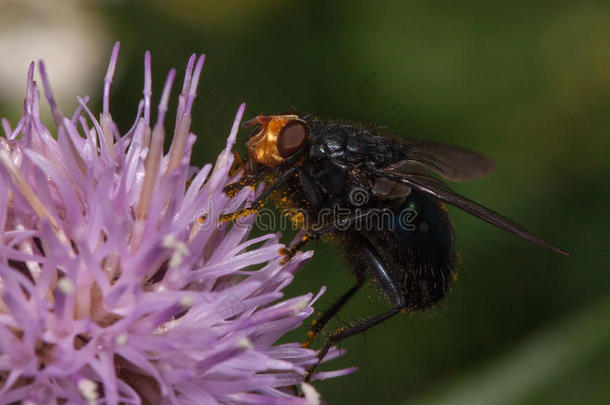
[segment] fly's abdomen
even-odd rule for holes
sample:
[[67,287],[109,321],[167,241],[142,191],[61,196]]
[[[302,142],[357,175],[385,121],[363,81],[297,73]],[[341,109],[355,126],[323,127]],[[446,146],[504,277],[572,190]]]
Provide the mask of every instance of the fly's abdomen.
[[405,308],[422,309],[431,306],[446,296],[451,286],[455,261],[453,230],[446,210],[436,199],[414,190],[397,208],[392,209],[392,215],[385,218],[383,229],[367,231],[367,236],[385,262],[400,293],[404,298]]

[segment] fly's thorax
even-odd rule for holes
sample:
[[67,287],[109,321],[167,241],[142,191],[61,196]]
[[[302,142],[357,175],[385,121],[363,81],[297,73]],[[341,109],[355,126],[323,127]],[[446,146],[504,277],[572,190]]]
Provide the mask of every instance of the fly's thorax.
[[376,128],[372,128],[357,124],[317,120],[306,121],[310,127],[309,156],[315,159],[329,159],[338,160],[352,164],[367,164],[372,163],[379,167],[390,165],[405,158],[404,148],[392,138],[380,135],[380,131]]

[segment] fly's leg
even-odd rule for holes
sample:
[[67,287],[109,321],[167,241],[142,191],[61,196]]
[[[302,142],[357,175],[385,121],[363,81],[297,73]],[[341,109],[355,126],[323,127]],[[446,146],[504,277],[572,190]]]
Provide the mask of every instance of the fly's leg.
[[358,291],[362,285],[364,280],[359,279],[357,283],[349,290],[338,299],[337,299],[333,305],[322,313],[319,318],[313,321],[310,329],[307,334],[307,339],[302,345],[303,348],[309,348],[316,336],[323,330],[326,325],[341,309],[353,296]]
[[350,227],[359,222],[364,220],[371,215],[376,215],[379,211],[376,209],[370,209],[352,217],[343,218],[339,220],[336,220],[330,224],[317,229],[314,229],[306,232],[298,241],[287,248],[280,249],[280,254],[286,256],[282,259],[281,264],[288,262],[297,252],[311,241],[320,239],[323,236],[336,231],[345,230],[349,229]]
[[250,175],[246,166],[246,163],[248,163],[248,159],[244,162],[241,157],[239,153],[240,152],[234,151],[233,156],[234,154],[234,161],[229,171],[229,175],[232,176],[240,172],[242,172],[246,175],[243,176],[246,177]]
[[345,339],[364,332],[382,323],[395,315],[401,311],[401,308],[394,308],[391,311],[353,323],[346,327],[337,329],[337,330],[330,334],[321,350],[318,352],[318,361],[308,369],[304,377],[304,381],[306,382],[310,381],[315,370],[327,354],[331,347]]
[[390,273],[381,260],[379,255],[371,244],[364,236],[357,232],[352,235],[357,248],[357,252],[368,267],[368,275],[377,281],[378,285],[382,288],[386,296],[393,306],[393,310],[350,324],[349,326],[340,328],[330,334],[318,354],[318,361],[309,368],[304,378],[305,381],[309,381],[318,365],[321,363],[331,347],[345,339],[364,332],[385,321],[398,313],[405,307],[404,298],[399,292]]
[[272,184],[268,187],[254,200],[249,208],[242,209],[231,213],[221,215],[218,221],[220,223],[232,221],[255,213],[262,208],[266,199],[276,190],[283,185],[294,176],[297,171],[298,170],[294,167],[287,170]]
[[[231,197],[235,195],[238,191],[247,186],[254,186],[261,181],[265,174],[265,171],[260,171],[257,173],[253,173],[248,170],[244,170],[244,175],[237,181],[233,183],[227,185],[223,190],[227,195]],[[239,163],[234,163],[240,166],[244,164],[240,158]],[[237,169],[235,172],[242,170],[243,169]]]

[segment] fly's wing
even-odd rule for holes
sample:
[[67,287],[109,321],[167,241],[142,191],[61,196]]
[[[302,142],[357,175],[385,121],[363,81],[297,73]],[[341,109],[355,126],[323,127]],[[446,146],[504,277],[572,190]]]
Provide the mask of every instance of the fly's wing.
[[409,170],[418,166],[422,166],[446,179],[454,181],[463,181],[487,176],[495,170],[495,165],[492,160],[481,154],[458,146],[446,144],[438,142],[410,140],[402,138],[398,140],[404,147],[407,159],[402,164],[407,165],[400,170]]
[[433,178],[416,174],[409,174],[398,171],[392,168],[384,169],[371,169],[376,176],[384,177],[404,184],[436,197],[441,201],[457,207],[503,230],[530,242],[540,246],[565,255],[570,254],[556,247],[533,234],[523,227],[498,213],[479,204],[463,196],[459,195],[442,182]]

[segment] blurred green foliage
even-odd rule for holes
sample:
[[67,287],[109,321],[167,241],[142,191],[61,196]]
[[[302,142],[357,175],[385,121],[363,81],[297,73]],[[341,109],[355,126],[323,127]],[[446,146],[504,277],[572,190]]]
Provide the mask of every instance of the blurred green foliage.
[[[117,85],[114,89],[114,114],[127,127],[137,105],[143,64],[137,55],[151,49],[157,89],[162,83],[161,77],[170,66],[181,66],[192,51],[206,52],[207,58],[193,125],[199,135],[198,162],[213,160],[224,141],[239,102],[246,101],[251,114],[280,112],[291,109],[383,125],[392,133],[453,142],[482,151],[498,162],[498,173],[486,179],[455,186],[461,192],[517,220],[573,254],[568,258],[545,251],[501,232],[465,214],[455,211],[453,215],[462,261],[453,294],[434,311],[398,317],[366,334],[342,343],[348,353],[327,367],[360,366],[358,374],[315,384],[329,404],[407,403],[418,398],[424,403],[608,403],[610,370],[607,296],[610,289],[608,232],[610,113],[610,4],[598,2],[438,2],[422,1],[280,2],[215,2],[186,1],[121,3],[104,10],[124,48]],[[336,248],[321,242],[311,263],[302,270],[288,293],[316,291],[323,282],[329,289],[318,307],[323,308],[354,282]],[[387,307],[373,289],[363,291],[338,318],[344,322],[380,312]],[[302,340],[302,330],[290,338]]]
[[[391,133],[452,142],[484,152],[498,163],[498,171],[492,177],[454,186],[460,192],[515,219],[573,255],[565,258],[523,242],[463,213],[452,210],[462,260],[453,294],[433,311],[397,317],[365,334],[342,343],[347,354],[326,367],[360,366],[357,374],[315,384],[329,404],[459,403],[502,404],[533,403],[610,403],[609,262],[608,234],[609,228],[610,72],[610,3],[589,1],[496,2],[388,1],[249,1],[221,2],[186,0],[168,2],[157,0],[93,4],[123,45],[110,106],[122,129],[130,127],[141,93],[144,49],[152,51],[154,88],[157,99],[168,68],[178,67],[179,76],[190,52],[206,52],[207,58],[193,121],[193,131],[199,135],[195,160],[202,163],[214,159],[223,144],[240,101],[247,101],[250,114],[280,112],[292,109],[382,125]],[[354,283],[340,253],[331,244],[318,243],[314,259],[301,272],[287,293],[317,291],[322,283],[329,287],[318,308],[326,306]],[[360,293],[338,319],[344,322],[381,312],[387,306],[371,288]],[[91,52],[110,52],[112,43]],[[290,337],[302,341],[304,330]]]

